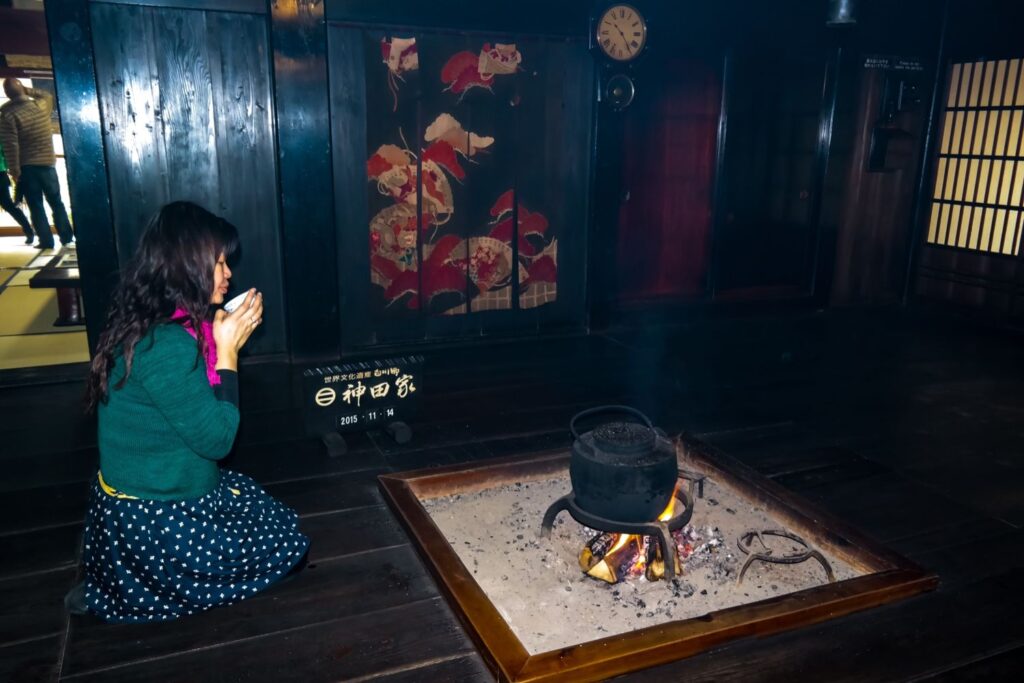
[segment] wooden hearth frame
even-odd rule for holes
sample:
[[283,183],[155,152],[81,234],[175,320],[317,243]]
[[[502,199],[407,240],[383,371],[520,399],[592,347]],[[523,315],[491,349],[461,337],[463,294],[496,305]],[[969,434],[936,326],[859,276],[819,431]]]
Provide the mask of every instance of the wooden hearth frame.
[[937,587],[938,578],[889,550],[730,457],[685,434],[676,440],[681,468],[703,472],[761,506],[810,543],[868,573],[863,576],[718,611],[703,616],[661,624],[564,648],[530,655],[424,509],[421,500],[490,488],[507,482],[526,481],[567,474],[569,457],[565,450],[402,473],[379,475],[379,482],[387,500],[408,531],[440,587],[498,679],[506,682],[594,681],[691,656],[740,637],[769,634],[808,625],[905,598]]

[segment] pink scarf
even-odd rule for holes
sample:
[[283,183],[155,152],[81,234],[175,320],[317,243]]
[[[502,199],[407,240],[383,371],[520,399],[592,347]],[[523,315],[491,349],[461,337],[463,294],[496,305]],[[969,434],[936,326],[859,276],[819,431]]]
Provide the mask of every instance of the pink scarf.
[[[201,323],[201,327],[206,345],[205,361],[207,378],[210,385],[215,386],[220,384],[221,380],[216,371],[217,354],[213,336],[212,322],[205,320]],[[173,322],[178,322],[192,337],[197,338],[197,334],[192,325],[188,312],[181,308],[177,308],[169,319]]]

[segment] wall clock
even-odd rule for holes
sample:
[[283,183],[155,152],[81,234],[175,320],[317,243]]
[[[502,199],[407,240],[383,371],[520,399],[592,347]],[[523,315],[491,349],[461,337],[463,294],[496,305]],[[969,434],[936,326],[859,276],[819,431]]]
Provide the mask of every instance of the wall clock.
[[629,4],[615,4],[606,9],[597,22],[595,37],[599,48],[607,57],[618,62],[629,62],[636,58],[643,50],[646,45],[647,35],[647,22],[641,13]]

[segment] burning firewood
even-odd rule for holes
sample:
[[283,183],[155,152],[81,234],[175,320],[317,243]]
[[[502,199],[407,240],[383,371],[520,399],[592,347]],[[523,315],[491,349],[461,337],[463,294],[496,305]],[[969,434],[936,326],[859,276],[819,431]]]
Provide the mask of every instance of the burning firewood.
[[623,534],[600,533],[588,542],[581,551],[579,562],[581,569],[590,576],[613,584],[630,576],[641,573],[644,562],[643,544],[640,537]]
[[[642,575],[650,582],[665,579],[665,566],[660,544],[655,538],[625,534],[599,533],[586,543],[580,553],[579,564],[583,572],[592,577],[612,584]],[[675,575],[680,576],[683,571],[683,563],[697,551],[703,556],[717,548],[721,542],[709,528],[707,539],[695,528],[688,526],[671,533],[675,548],[674,561]]]

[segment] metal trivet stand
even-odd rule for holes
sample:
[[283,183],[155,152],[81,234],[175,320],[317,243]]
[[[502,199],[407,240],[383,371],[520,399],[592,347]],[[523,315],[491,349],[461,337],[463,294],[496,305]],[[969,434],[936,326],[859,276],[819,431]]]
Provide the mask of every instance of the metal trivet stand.
[[556,517],[563,511],[567,511],[580,524],[603,532],[646,536],[653,537],[659,543],[664,561],[665,580],[671,580],[675,575],[675,567],[678,560],[678,552],[671,532],[682,528],[691,519],[693,511],[694,490],[696,485],[698,497],[703,497],[703,487],[704,475],[679,469],[679,478],[689,481],[687,491],[677,490],[674,495],[684,508],[669,520],[643,523],[630,523],[606,519],[587,512],[578,506],[572,492],[556,500],[547,510],[544,515],[540,532],[540,537],[549,537]]
[[[737,542],[739,549],[748,556],[739,573],[737,584],[742,583],[744,576],[751,564],[757,561],[780,564],[798,564],[812,558],[816,559],[825,570],[829,583],[836,581],[832,568],[821,552],[813,548],[803,539],[795,534],[782,530],[749,530],[741,534]],[[803,546],[806,550],[787,555],[775,556],[762,537],[766,535],[775,536],[789,539]],[[761,552],[753,552],[751,546],[754,537],[758,540],[765,550]]]

